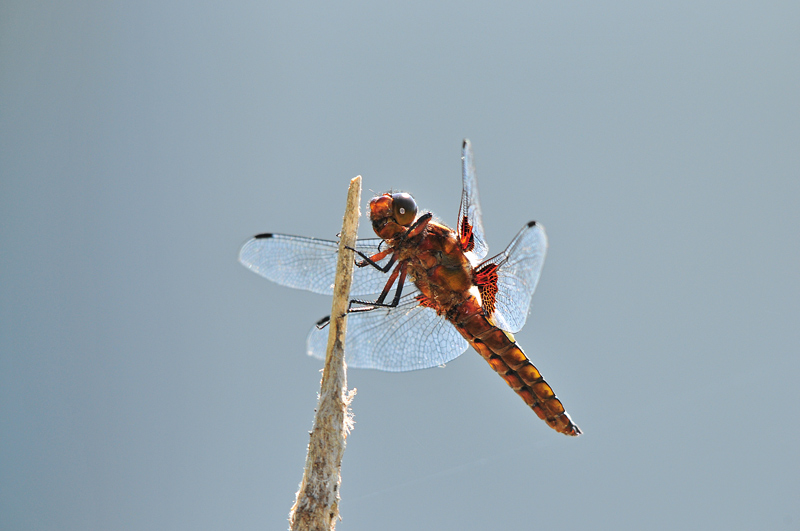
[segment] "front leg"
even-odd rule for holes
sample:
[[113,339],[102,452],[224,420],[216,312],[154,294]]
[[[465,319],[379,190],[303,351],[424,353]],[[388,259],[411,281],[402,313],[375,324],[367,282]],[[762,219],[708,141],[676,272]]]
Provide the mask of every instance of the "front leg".
[[423,232],[431,220],[433,215],[429,212],[419,217],[410,227],[402,237],[405,240],[413,239],[414,238]]
[[352,250],[364,259],[361,261],[355,261],[355,265],[358,267],[363,267],[370,265],[382,272],[385,273],[389,271],[396,261],[396,256],[392,254],[392,256],[385,266],[380,266],[377,262],[385,258],[389,254],[394,252],[391,248],[384,251],[382,251],[370,257],[355,249],[348,247],[347,249]]

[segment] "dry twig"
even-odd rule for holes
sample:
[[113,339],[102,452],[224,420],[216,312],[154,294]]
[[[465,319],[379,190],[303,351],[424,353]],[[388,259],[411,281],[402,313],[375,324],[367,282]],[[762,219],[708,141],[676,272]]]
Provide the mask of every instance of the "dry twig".
[[328,531],[334,529],[338,515],[340,468],[345,446],[346,437],[352,427],[352,420],[348,407],[356,391],[347,391],[344,351],[346,324],[346,316],[354,263],[353,253],[345,247],[355,248],[361,190],[361,176],[351,179],[339,245],[339,252],[335,281],[329,335],[318,405],[311,434],[304,474],[296,499],[290,514],[290,527],[292,531]]

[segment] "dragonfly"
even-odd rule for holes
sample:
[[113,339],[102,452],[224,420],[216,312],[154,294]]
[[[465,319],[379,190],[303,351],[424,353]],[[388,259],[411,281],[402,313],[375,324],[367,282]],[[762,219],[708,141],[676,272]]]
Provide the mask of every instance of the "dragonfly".
[[[527,222],[503,252],[487,259],[488,246],[485,240],[471,142],[462,141],[462,195],[455,231],[436,220],[430,212],[420,212],[411,194],[393,191],[373,197],[369,204],[369,219],[377,238],[359,239],[352,250],[358,255],[352,283],[344,358],[349,367],[398,372],[442,366],[461,355],[471,345],[541,419],[561,434],[576,436],[582,434],[552,389],[512,336],[524,326],[545,258],[548,242],[544,228],[536,221]],[[334,241],[264,232],[246,242],[240,252],[239,261],[251,271],[281,285],[332,296],[339,243]],[[326,317],[313,327],[307,338],[307,353],[324,360],[327,340]]]

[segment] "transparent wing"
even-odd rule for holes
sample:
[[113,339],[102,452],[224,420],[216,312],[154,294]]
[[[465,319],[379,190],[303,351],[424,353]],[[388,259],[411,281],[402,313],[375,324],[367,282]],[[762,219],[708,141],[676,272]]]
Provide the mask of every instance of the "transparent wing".
[[[351,313],[348,317],[345,351],[347,365],[354,368],[366,368],[397,372],[429,368],[442,365],[461,355],[469,345],[453,325],[430,308],[420,306],[416,298],[419,292],[414,290],[401,298],[399,306],[392,308],[378,308],[372,311]],[[325,358],[329,328],[322,329],[312,328],[307,340],[308,354],[321,359]]]
[[[261,234],[246,242],[240,251],[239,260],[247,268],[263,277],[282,285],[332,296],[338,250],[338,242],[279,234]],[[355,268],[351,294],[356,297],[380,293],[386,283],[388,275],[371,266]],[[378,252],[381,238],[357,240],[356,248],[367,256],[371,256]],[[378,262],[381,266],[388,261],[388,257]]]
[[482,259],[488,254],[488,246],[485,239],[482,223],[482,216],[479,201],[477,182],[472,149],[470,141],[465,139],[462,146],[462,176],[463,180],[462,195],[457,225],[457,233],[465,251],[472,251],[478,259]]
[[525,324],[529,310],[531,299],[539,280],[545,257],[548,243],[544,228],[536,222],[529,222],[515,237],[504,251],[478,266],[478,271],[486,264],[497,264],[497,291],[493,316],[498,327],[513,333],[518,332]]

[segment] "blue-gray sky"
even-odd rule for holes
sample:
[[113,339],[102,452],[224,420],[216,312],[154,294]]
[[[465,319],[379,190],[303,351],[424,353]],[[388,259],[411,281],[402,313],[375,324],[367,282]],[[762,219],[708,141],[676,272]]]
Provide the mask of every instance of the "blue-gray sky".
[[549,430],[472,349],[444,368],[401,374],[351,370],[356,425],[344,457],[340,529],[797,529],[800,525],[800,402],[797,397],[800,341],[800,97],[800,5],[796,2],[427,3],[153,2],[6,2],[0,12],[0,530],[162,529],[283,529],[300,476],[319,383],[320,362],[304,356],[304,338],[311,324],[329,311],[330,299],[273,285],[237,264],[238,247],[254,233],[277,231],[332,239],[339,229],[349,178],[364,176],[364,205],[374,190],[403,189],[446,222],[455,222],[460,192],[460,142],[466,136],[473,142],[490,253],[501,250],[525,222],[534,219],[546,226],[551,245],[527,327],[516,336],[586,434],[574,440]]

